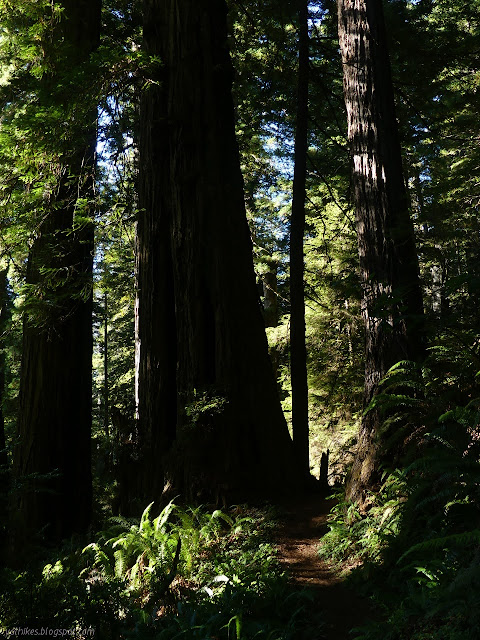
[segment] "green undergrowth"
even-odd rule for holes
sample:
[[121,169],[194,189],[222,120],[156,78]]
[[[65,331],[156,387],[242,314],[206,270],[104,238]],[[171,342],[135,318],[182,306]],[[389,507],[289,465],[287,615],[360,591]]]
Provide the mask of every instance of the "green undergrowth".
[[349,572],[351,568],[361,564],[365,570],[366,566],[381,562],[383,552],[390,542],[398,535],[401,516],[401,504],[405,498],[402,492],[403,482],[398,472],[388,476],[378,493],[370,493],[368,497],[368,509],[366,513],[353,502],[345,500],[343,490],[336,493],[330,497],[335,501],[335,506],[331,509],[328,521],[329,531],[321,540],[319,548],[319,555],[336,569]]
[[75,638],[89,637],[83,630],[94,629],[96,638],[103,640],[127,638],[229,640],[283,640],[312,637],[302,621],[311,599],[307,591],[292,591],[280,567],[269,539],[272,525],[272,513],[240,506],[229,512],[217,510],[210,512],[201,508],[181,508],[170,502],[156,518],[151,514],[152,504],[146,508],[139,522],[133,523],[121,518],[111,519],[109,528],[98,534],[94,542],[67,554],[59,555],[35,569],[22,572],[7,571],[3,574],[0,592],[0,625],[4,628],[22,627],[68,629]]
[[[464,359],[457,366],[449,360],[449,379],[442,374],[441,360],[434,373],[428,368],[418,369],[411,363],[402,363],[391,371],[384,385],[385,393],[378,401],[388,407],[386,426],[391,433],[397,430],[397,443],[403,428],[410,434],[406,440],[404,464],[400,470],[385,472],[381,489],[369,496],[362,511],[339,495],[330,517],[330,531],[321,541],[320,554],[339,567],[361,565],[349,578],[376,601],[377,621],[356,632],[356,638],[363,640],[473,640],[480,637],[480,405],[477,376],[471,376],[469,386],[458,378],[469,373]],[[407,387],[422,390],[416,394],[404,394]]]

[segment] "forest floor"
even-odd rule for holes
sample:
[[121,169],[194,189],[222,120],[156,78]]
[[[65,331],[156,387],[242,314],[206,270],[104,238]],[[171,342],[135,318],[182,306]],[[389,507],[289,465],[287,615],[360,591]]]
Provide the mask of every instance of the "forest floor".
[[296,500],[291,500],[281,505],[280,524],[276,537],[276,544],[279,559],[290,577],[292,584],[298,587],[307,587],[312,596],[312,603],[309,622],[314,626],[318,620],[318,628],[311,640],[352,640],[351,629],[365,624],[373,615],[370,601],[357,595],[345,581],[342,570],[336,571],[318,556],[317,549],[320,538],[328,531],[327,520],[328,514],[334,503],[317,494],[311,494]]

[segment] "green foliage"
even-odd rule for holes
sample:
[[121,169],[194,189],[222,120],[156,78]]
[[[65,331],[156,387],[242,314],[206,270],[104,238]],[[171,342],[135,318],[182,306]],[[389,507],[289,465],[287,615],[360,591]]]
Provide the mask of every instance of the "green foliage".
[[193,391],[193,399],[185,408],[185,412],[189,419],[190,425],[191,427],[195,427],[198,423],[203,423],[213,415],[221,413],[228,402],[227,398],[215,394],[214,392],[205,390],[200,392],[195,389]]
[[321,554],[336,561],[365,562],[357,577],[369,578],[369,586],[383,611],[382,622],[365,627],[359,639],[423,640],[429,638],[457,639],[478,637],[480,619],[476,613],[479,609],[480,507],[480,397],[476,380],[472,383],[472,374],[478,367],[476,347],[444,342],[434,349],[426,365],[421,369],[412,363],[400,363],[390,371],[374,404],[384,410],[389,444],[404,451],[403,470],[387,473],[385,483],[377,494],[370,496],[362,513],[353,505],[340,501],[333,511],[330,533],[322,540]]
[[480,35],[477,2],[418,2],[410,0],[404,2],[387,2],[386,7],[391,36],[390,46],[397,97],[397,105],[402,130],[405,167],[410,188],[413,218],[416,226],[426,310],[437,330],[439,322],[460,329],[477,325],[474,300],[478,294],[478,218],[476,210],[480,196],[473,166],[478,166],[478,146],[472,142],[478,134],[478,64],[474,58]]
[[180,538],[173,535],[167,530],[167,521],[174,507],[173,503],[169,503],[157,518],[150,520],[150,512],[153,502],[144,511],[138,526],[132,525],[129,530],[107,540],[105,544],[92,543],[85,548],[84,552],[91,551],[94,555],[93,569],[101,571],[107,578],[114,577],[125,582],[127,591],[131,592],[144,601],[161,596],[168,587],[170,574],[174,577],[178,560],[176,549],[180,550]]
[[405,480],[400,473],[394,473],[387,476],[379,491],[375,493],[370,493],[367,499],[368,510],[362,513],[356,503],[344,500],[343,491],[332,496],[336,501],[336,505],[331,510],[328,522],[330,531],[322,537],[319,549],[319,555],[340,568],[347,560],[347,565],[354,566],[360,563],[365,564],[379,562],[382,557],[382,553],[399,533],[402,512],[401,508],[405,497]]
[[301,617],[308,600],[307,594],[293,592],[287,583],[287,577],[281,572],[272,547],[266,540],[270,514],[238,507],[230,514],[217,510],[210,513],[200,508],[181,508],[170,502],[156,518],[151,517],[152,504],[146,508],[138,524],[131,524],[121,518],[113,518],[111,528],[99,534],[96,541],[79,550],[41,565],[37,570],[3,573],[0,600],[0,619],[4,625],[14,626],[27,621],[30,626],[93,627],[102,638],[159,638],[171,640],[178,638],[260,639],[283,640],[303,637]]

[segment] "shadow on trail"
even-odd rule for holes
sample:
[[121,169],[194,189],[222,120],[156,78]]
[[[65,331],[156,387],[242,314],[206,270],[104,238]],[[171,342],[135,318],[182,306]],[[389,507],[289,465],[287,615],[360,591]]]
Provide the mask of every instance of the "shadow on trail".
[[311,640],[352,640],[351,629],[365,624],[373,615],[370,601],[357,595],[350,585],[322,560],[318,557],[317,549],[320,538],[328,531],[327,520],[328,514],[334,503],[319,494],[310,494],[295,500],[290,500],[280,505],[281,511],[281,525],[276,536],[276,544],[280,561],[291,578],[291,582],[296,586],[308,588],[312,595],[312,608],[311,613],[312,621],[318,619],[324,623],[316,631],[312,628]]

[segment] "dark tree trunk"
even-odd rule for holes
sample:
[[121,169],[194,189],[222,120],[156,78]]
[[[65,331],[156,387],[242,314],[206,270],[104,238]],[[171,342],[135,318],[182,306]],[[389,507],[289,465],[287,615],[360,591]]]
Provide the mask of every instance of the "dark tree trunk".
[[308,0],[298,0],[299,36],[299,57],[295,141],[293,195],[290,231],[290,296],[291,308],[290,331],[292,402],[292,416],[293,440],[296,454],[302,473],[305,477],[309,477],[309,432],[307,358],[305,335],[304,265],[304,247],[306,180],[306,165],[308,146],[308,85],[309,79]]
[[[143,99],[140,152],[141,190],[139,232],[139,327],[150,324],[150,336],[140,332],[139,383],[139,433],[141,441],[157,452],[157,461],[170,450],[167,472],[180,490],[192,498],[209,488],[211,494],[228,493],[234,495],[278,489],[293,477],[291,442],[281,410],[270,363],[253,267],[252,248],[245,212],[238,150],[234,134],[234,115],[231,94],[232,70],[227,46],[226,9],[224,0],[145,0],[145,50],[161,59],[162,65],[152,66]],[[159,485],[157,478],[145,476],[145,487],[155,490]],[[146,473],[155,474],[153,463],[145,465]],[[175,408],[175,380],[178,402]]]
[[[177,399],[176,372],[177,366],[176,327],[171,238],[171,208],[165,193],[165,160],[173,151],[169,146],[165,108],[166,90],[165,83],[167,76],[162,63],[147,69],[146,85],[141,97],[140,112],[139,157],[139,215],[136,231],[136,268],[137,290],[135,322],[136,326],[136,383],[137,425],[135,461],[141,467],[130,487],[136,495],[130,498],[131,510],[141,510],[150,500],[161,497],[166,479],[165,460],[175,439],[177,416]],[[158,0],[143,0],[143,46],[147,55],[159,57],[163,54],[160,44],[168,29],[161,18],[161,6],[167,4]]]
[[[49,540],[57,540],[88,528],[91,514],[91,437],[92,278],[93,256],[93,213],[91,204],[85,209],[85,202],[93,202],[96,135],[96,107],[87,108],[90,120],[82,123],[75,118],[70,125],[70,135],[62,154],[62,164],[58,166],[59,182],[55,194],[50,196],[48,214],[41,225],[29,255],[26,281],[31,293],[24,315],[23,349],[18,426],[19,443],[15,455],[15,476],[26,485],[19,497],[14,523],[18,536],[16,542],[21,544],[22,534],[30,536],[42,528]],[[49,44],[54,69],[64,70],[67,60],[71,71],[86,60],[99,41],[100,17],[100,0],[64,0],[62,19]],[[64,94],[55,71],[45,81],[52,90],[47,106],[70,108],[77,97]],[[83,220],[77,220],[79,205]]]
[[[344,91],[348,120],[348,136],[351,147],[360,268],[363,291],[362,311],[365,323],[366,346],[365,351],[365,407],[369,404],[378,389],[379,382],[391,366],[401,360],[422,360],[424,353],[423,306],[413,228],[408,209],[408,198],[405,188],[382,6],[381,0],[338,0],[339,34],[344,74]],[[347,488],[348,497],[361,500],[365,492],[376,480],[380,462],[378,432],[380,417],[377,411],[369,411],[362,421],[358,452]]]
[[5,356],[3,340],[7,330],[9,310],[8,309],[8,291],[7,268],[0,270],[0,370],[0,568],[4,566],[7,547],[8,497],[10,481],[10,471],[7,454],[4,416],[3,407],[5,392]]
[[328,448],[326,452],[322,452],[321,457],[320,469],[319,474],[319,483],[322,490],[328,490],[329,485],[328,480],[329,455],[329,452]]
[[[278,266],[277,262],[272,259],[267,262],[269,270],[262,274],[262,285],[264,301],[263,304],[263,315],[265,327],[277,327],[279,318],[278,306],[278,289],[277,274]],[[269,345],[269,354],[273,370],[273,375],[278,384],[278,374],[280,363],[280,353],[277,344]]]
[[[5,425],[3,408],[5,389],[5,357],[3,339],[7,329],[8,307],[8,289],[7,270],[3,268],[0,272],[0,475],[0,479],[4,479],[3,471],[5,471],[8,462],[8,458],[6,448]],[[3,487],[0,487],[0,494],[4,494]]]
[[110,436],[110,431],[109,426],[110,422],[109,401],[109,373],[108,358],[109,354],[108,331],[108,298],[107,291],[104,291],[104,348],[104,394],[103,392],[104,400],[104,411],[103,415],[104,427],[104,432],[107,439],[108,440]]
[[[0,468],[5,468],[7,464],[8,460],[6,448],[5,428],[3,408],[4,390],[5,377],[4,376],[4,359],[2,354],[0,365],[0,403],[2,403],[0,406]],[[2,490],[0,488],[0,493]]]
[[268,262],[269,270],[262,275],[262,279],[264,300],[264,307],[263,311],[265,327],[274,327],[278,326],[278,304],[277,281],[277,270],[278,266],[275,261],[272,260]]

